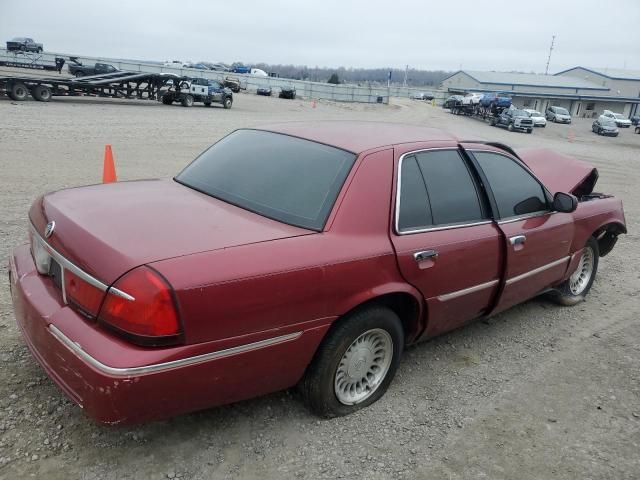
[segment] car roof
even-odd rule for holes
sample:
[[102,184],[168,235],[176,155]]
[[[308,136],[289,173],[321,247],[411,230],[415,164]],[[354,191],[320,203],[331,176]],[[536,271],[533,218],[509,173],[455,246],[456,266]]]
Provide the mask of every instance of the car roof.
[[317,121],[315,122],[291,122],[271,124],[257,127],[257,129],[290,135],[333,146],[356,153],[390,145],[406,143],[438,141],[460,141],[454,135],[439,129],[406,124],[377,122],[355,121]]

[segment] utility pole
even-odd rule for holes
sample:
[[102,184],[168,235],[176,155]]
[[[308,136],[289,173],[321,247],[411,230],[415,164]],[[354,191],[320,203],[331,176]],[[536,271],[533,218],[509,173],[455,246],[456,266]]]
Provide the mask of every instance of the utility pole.
[[545,75],[549,74],[548,73],[549,66],[552,53],[556,36],[554,34],[552,37],[552,41],[550,46],[549,53],[546,65],[545,71]]

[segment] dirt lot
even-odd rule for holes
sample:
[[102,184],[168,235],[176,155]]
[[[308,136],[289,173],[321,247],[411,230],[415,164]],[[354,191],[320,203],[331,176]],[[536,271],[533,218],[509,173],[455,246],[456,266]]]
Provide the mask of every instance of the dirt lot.
[[[551,125],[530,135],[508,132],[469,118],[457,117],[422,102],[398,100],[389,105],[346,105],[283,100],[238,94],[233,109],[168,107],[154,102],[57,99],[48,104],[0,100],[0,257],[5,260],[12,248],[26,240],[27,209],[40,192],[100,182],[104,144],[112,143],[120,180],[172,176],[204,148],[232,129],[275,121],[351,119],[416,123],[449,129],[461,137],[493,139],[515,146],[543,145],[593,162],[600,170],[599,190],[622,197],[630,232],[601,263],[598,278],[586,303],[565,309],[538,298],[486,321],[480,322],[409,349],[388,394],[375,405],[347,418],[321,421],[309,414],[291,391],[134,428],[106,428],[95,425],[53,385],[27,351],[15,326],[7,281],[0,282],[0,478],[40,477],[50,479],[274,478],[575,479],[637,479],[640,475],[640,245],[637,227],[640,220],[640,135],[624,129],[618,139],[592,135],[589,120],[578,120],[571,126]],[[7,262],[2,259],[1,274],[6,280]]]

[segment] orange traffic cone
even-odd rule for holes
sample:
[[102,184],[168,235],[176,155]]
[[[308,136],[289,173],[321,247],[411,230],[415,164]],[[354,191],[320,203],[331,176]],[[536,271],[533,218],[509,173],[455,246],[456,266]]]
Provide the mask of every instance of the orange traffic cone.
[[117,178],[116,173],[111,146],[112,145],[105,145],[105,150],[103,170],[103,183],[110,183],[117,182]]

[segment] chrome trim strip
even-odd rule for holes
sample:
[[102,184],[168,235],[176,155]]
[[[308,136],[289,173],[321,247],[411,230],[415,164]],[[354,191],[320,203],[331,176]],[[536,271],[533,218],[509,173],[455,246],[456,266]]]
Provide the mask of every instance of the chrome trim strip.
[[401,235],[405,235],[435,231],[446,230],[488,224],[492,223],[492,220],[483,220],[475,222],[443,225],[421,228],[399,230],[399,217],[401,190],[402,163],[405,157],[423,152],[450,150],[457,152],[459,151],[457,146],[453,147],[446,147],[424,148],[404,153],[400,158],[398,164],[398,171],[396,177],[396,193],[394,219],[394,226],[396,234]]
[[460,290],[441,295],[436,298],[442,302],[458,298],[462,296],[480,291],[494,286],[498,284],[500,280],[496,279],[491,281]]
[[63,256],[52,247],[46,241],[37,231],[34,225],[31,222],[30,228],[33,235],[35,235],[44,248],[54,260],[62,266],[61,270],[62,294],[64,303],[67,304],[66,290],[64,284],[64,271],[65,269],[70,271],[91,285],[98,289],[115,295],[133,302],[135,298],[123,291],[113,287],[109,288],[109,286],[87,273],[74,264]]
[[570,258],[570,256],[567,256],[560,259],[550,263],[511,278],[506,281],[507,286],[519,281],[527,278],[542,272],[546,270],[554,267],[568,261]]
[[78,343],[74,342],[52,324],[49,324],[49,330],[53,336],[72,352],[93,367],[104,373],[115,376],[123,376],[127,377],[154,373],[174,368],[177,368],[201,363],[206,361],[215,360],[276,345],[297,339],[302,335],[302,331],[271,338],[222,350],[171,361],[144,366],[125,368],[112,367],[104,364],[87,353]]
[[420,229],[416,229],[404,230],[400,231],[396,230],[399,235],[403,235],[436,231],[446,230],[482,225],[490,224],[493,222],[490,220],[483,221],[461,224],[451,224],[437,227],[433,227]]
[[108,293],[113,294],[120,297],[130,301],[135,301],[135,297],[132,296],[121,290],[114,287],[110,287],[112,288],[109,288]]
[[103,291],[108,290],[108,285],[105,284],[82,270],[59,253],[45,241],[32,224],[31,225],[32,233],[37,236],[45,249],[59,264],[93,286]]
[[529,214],[520,216],[512,217],[506,217],[503,219],[498,221],[498,225],[506,224],[514,222],[528,219],[532,218],[541,217],[547,215],[551,215],[557,212],[553,211],[548,210],[541,212],[536,212]]

